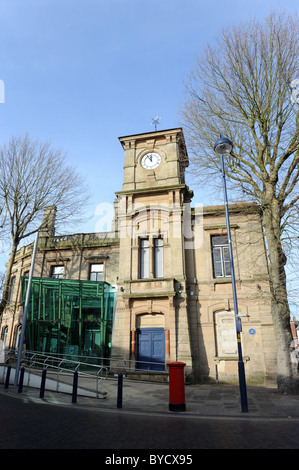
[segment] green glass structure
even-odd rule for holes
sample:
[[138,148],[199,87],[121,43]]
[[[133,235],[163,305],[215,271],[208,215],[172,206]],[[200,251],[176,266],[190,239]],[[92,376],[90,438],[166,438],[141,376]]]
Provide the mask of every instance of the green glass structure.
[[[76,360],[76,357],[83,356],[109,358],[111,351],[111,343],[113,322],[115,293],[113,288],[110,284],[103,282],[45,278],[33,278],[32,282],[29,306],[27,314],[26,329],[25,333],[26,349],[32,351],[45,352],[53,354],[62,354]],[[23,303],[25,301],[29,277],[22,277],[22,285]]]

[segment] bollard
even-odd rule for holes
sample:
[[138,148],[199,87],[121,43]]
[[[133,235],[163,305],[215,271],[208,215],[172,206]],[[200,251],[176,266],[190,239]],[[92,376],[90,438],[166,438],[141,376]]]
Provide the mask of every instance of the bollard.
[[45,385],[46,381],[46,377],[47,369],[44,369],[42,373],[42,376],[40,390],[40,398],[44,398]]
[[124,374],[120,373],[118,375],[118,386],[117,403],[117,408],[122,408],[122,395],[123,379],[123,375]]
[[72,400],[72,403],[76,403],[77,401],[77,397],[78,379],[78,372],[79,371],[75,370],[73,380]]
[[20,378],[18,388],[18,393],[22,393],[23,385],[24,376],[25,368],[23,367],[22,366],[20,374]]
[[184,367],[186,364],[182,362],[174,362],[166,364],[169,368],[169,411],[186,411],[185,398],[185,386]]
[[8,389],[9,385],[10,375],[11,370],[11,366],[8,366],[7,371],[5,383],[5,389]]

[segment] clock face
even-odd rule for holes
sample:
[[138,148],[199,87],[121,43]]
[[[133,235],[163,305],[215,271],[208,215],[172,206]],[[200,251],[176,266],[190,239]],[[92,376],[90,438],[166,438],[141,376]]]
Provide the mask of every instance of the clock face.
[[157,168],[160,164],[162,159],[160,155],[159,154],[154,152],[150,152],[143,156],[141,162],[142,167],[149,170]]

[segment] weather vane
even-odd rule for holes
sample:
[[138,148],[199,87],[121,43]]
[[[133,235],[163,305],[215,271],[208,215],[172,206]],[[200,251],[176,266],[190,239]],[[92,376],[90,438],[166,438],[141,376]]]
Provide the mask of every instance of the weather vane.
[[161,117],[157,116],[156,117],[152,119],[152,121],[151,125],[154,125],[155,127],[155,131],[157,131],[157,125],[161,124],[160,123],[159,120],[160,122]]

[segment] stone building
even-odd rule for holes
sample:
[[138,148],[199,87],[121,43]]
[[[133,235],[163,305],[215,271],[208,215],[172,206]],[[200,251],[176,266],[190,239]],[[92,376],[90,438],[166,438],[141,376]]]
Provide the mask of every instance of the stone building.
[[[166,371],[168,361],[184,361],[187,373],[196,381],[238,382],[238,363],[236,331],[224,206],[192,207],[191,203],[193,194],[185,183],[185,169],[188,165],[188,156],[182,129],[178,128],[123,137],[119,139],[124,151],[124,176],[122,189],[116,193],[114,222],[111,232],[55,236],[55,210],[50,207],[53,217],[47,228],[41,232],[34,271],[35,278],[59,278],[83,281],[102,281],[115,288],[116,299],[110,355],[112,364],[121,366],[125,361],[135,368],[153,371]],[[276,381],[276,347],[272,321],[267,260],[259,208],[255,204],[239,203],[229,207],[234,257],[239,314],[242,321],[241,339],[247,382],[261,384]],[[20,249],[14,267],[10,301],[1,320],[1,337],[7,347],[15,347],[22,319],[23,310],[21,280],[31,266],[32,244]]]

